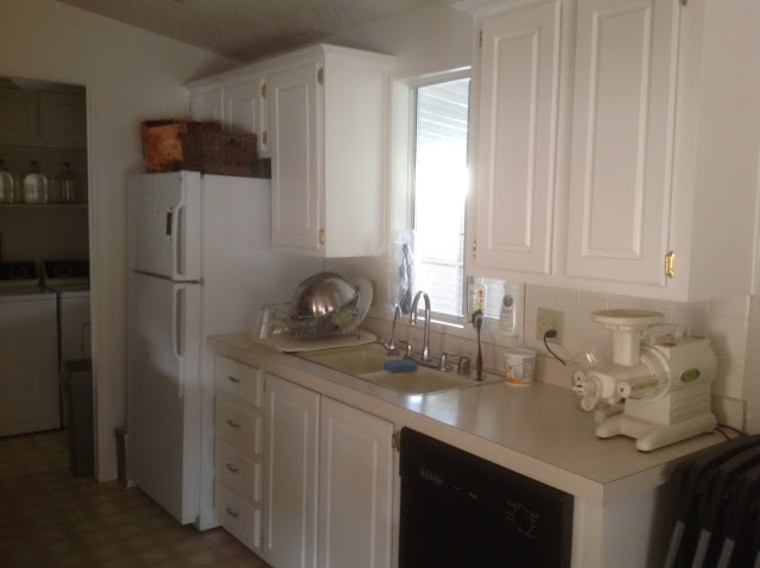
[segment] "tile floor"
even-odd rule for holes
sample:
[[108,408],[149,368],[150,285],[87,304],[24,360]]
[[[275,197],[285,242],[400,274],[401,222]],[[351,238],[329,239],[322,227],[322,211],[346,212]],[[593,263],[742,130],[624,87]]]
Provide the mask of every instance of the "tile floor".
[[105,567],[110,568],[135,567],[237,567],[268,568],[266,564],[221,528],[200,533],[192,527],[180,525],[136,488],[125,489],[118,482],[98,483],[92,478],[74,478],[69,471],[66,434],[62,430],[0,439],[0,566],[7,568]]

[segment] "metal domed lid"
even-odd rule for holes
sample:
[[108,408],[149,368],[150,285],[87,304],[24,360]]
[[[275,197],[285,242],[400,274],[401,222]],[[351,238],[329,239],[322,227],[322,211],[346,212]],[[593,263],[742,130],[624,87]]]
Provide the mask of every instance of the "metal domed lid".
[[352,307],[358,303],[358,291],[342,276],[333,272],[321,272],[306,279],[298,285],[294,294],[291,306],[291,316],[295,318],[305,318],[329,315],[343,308]]

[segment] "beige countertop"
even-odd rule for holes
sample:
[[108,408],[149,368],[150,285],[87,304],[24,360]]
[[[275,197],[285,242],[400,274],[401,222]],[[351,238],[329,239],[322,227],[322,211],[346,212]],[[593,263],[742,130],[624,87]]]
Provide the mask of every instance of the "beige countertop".
[[638,492],[649,490],[665,482],[676,463],[690,453],[723,440],[720,434],[705,434],[647,453],[636,451],[633,439],[621,436],[606,440],[595,437],[593,416],[575,409],[569,389],[536,382],[528,386],[514,387],[504,382],[423,395],[412,395],[377,386],[361,379],[288,354],[281,353],[254,342],[245,334],[231,334],[209,338],[209,345],[215,352],[262,369],[320,393],[391,421],[399,427],[408,426],[448,443],[593,503],[608,504]]

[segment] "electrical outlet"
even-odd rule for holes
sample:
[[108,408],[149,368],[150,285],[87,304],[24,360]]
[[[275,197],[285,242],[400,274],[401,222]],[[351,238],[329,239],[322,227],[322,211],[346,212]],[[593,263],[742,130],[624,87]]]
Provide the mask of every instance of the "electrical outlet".
[[550,330],[556,330],[557,336],[546,340],[550,342],[561,345],[563,344],[564,313],[561,311],[538,307],[537,312],[536,339],[543,342],[545,333]]

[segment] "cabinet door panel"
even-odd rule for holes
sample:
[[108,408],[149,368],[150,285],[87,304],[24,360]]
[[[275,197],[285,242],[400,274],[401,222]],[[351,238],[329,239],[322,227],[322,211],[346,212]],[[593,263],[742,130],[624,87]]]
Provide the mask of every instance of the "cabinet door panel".
[[241,131],[257,134],[257,149],[259,156],[264,157],[268,155],[265,109],[264,82],[262,76],[256,76],[224,88],[224,120],[225,126],[233,131]]
[[213,121],[222,122],[222,90],[221,87],[192,93],[190,99],[192,118],[199,121]]
[[318,250],[321,224],[319,179],[321,169],[317,135],[319,106],[316,64],[312,62],[272,75],[268,81],[270,144],[272,155],[272,196],[273,246],[286,248],[291,247]]
[[560,15],[558,2],[548,2],[511,11],[483,21],[480,73],[480,105],[477,183],[477,265],[546,274],[550,271],[553,204],[554,194],[558,88]]
[[0,92],[0,143],[9,145],[18,144],[26,144],[30,145],[38,143],[40,134],[38,126],[35,93],[8,87],[1,87]]
[[266,413],[267,432],[266,445],[265,512],[265,540],[263,553],[267,562],[274,566],[301,568],[316,566],[317,447],[319,410],[319,394],[267,374],[266,383]]
[[60,147],[86,148],[86,126],[87,122],[85,98],[82,94],[52,92],[48,93],[42,92],[39,96],[39,108],[42,143],[47,146]]
[[323,398],[321,409],[320,443],[319,566],[325,568],[349,566],[380,568],[391,566],[392,484],[393,478],[393,451],[391,445],[394,424],[328,398]]
[[678,2],[656,2],[652,0],[581,0],[578,6],[570,198],[569,203],[567,272],[571,276],[654,285],[664,285],[663,260],[668,247],[677,46]]

